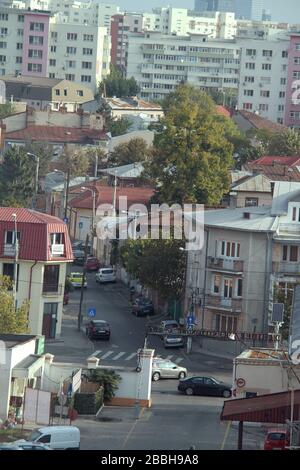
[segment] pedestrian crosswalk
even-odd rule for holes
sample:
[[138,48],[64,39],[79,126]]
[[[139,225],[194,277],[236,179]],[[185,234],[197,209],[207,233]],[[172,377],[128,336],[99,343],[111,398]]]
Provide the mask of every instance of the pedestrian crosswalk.
[[[131,361],[137,357],[137,352],[133,352],[129,353],[125,351],[121,351],[119,352],[115,350],[96,350],[91,354],[102,360],[115,361],[124,361],[128,362]],[[161,359],[165,359],[170,360],[175,363],[177,364],[181,363],[184,359],[183,358],[173,354],[174,355],[169,355],[165,357],[160,356]]]

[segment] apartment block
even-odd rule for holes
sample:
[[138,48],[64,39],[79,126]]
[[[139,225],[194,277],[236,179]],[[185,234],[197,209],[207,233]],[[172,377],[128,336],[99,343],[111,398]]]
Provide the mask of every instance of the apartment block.
[[285,115],[285,125],[289,127],[300,128],[300,34],[295,34],[295,33],[291,35],[288,53],[289,55],[288,63],[287,84],[286,92]]
[[137,33],[138,32],[142,32],[143,24],[143,18],[142,14],[136,14],[132,13],[126,14],[119,14],[112,16],[111,23],[111,63],[115,66],[124,74],[126,74],[127,57],[128,37],[128,33],[131,32]]

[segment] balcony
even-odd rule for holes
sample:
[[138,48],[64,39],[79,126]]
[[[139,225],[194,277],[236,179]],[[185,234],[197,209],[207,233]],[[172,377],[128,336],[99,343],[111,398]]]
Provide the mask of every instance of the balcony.
[[207,260],[207,267],[209,270],[216,271],[234,273],[238,274],[242,274],[244,270],[243,266],[244,262],[240,260],[228,259],[224,258],[212,257],[208,257]]
[[15,255],[15,245],[11,244],[4,244],[4,253],[3,251],[4,256],[14,257]]
[[281,261],[279,262],[277,261],[272,263],[272,269],[273,273],[291,274],[300,275],[300,262],[291,262]]
[[205,303],[207,308],[210,308],[214,310],[223,310],[229,312],[238,314],[241,313],[242,309],[242,299],[238,299],[226,298],[221,297],[212,295],[208,295],[207,294]]
[[61,284],[49,283],[45,283],[44,282],[43,287],[42,295],[48,297],[57,297],[62,295],[63,291],[63,285]]
[[57,257],[64,256],[64,252],[65,248],[64,244],[52,244],[51,247],[51,254],[53,257]]

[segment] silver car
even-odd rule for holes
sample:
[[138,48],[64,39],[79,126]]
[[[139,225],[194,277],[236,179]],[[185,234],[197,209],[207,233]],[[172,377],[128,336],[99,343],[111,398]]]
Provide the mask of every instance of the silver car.
[[164,337],[164,347],[167,348],[179,348],[184,347],[184,344],[183,337],[177,334],[171,333],[173,334],[169,334]]
[[187,368],[181,367],[174,363],[169,360],[158,359],[154,359],[152,366],[152,380],[157,381],[163,378],[167,378],[184,379],[187,375]]

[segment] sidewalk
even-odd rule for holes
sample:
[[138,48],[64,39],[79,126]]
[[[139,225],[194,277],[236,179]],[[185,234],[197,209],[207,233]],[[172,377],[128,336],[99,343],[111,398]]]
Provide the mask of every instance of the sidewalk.
[[195,339],[194,339],[193,337],[192,349],[192,353],[188,356],[192,356],[194,354],[199,354],[211,356],[218,358],[230,360],[232,360],[236,357],[234,353],[225,352],[219,351],[214,351],[210,349],[201,346],[195,337]]

